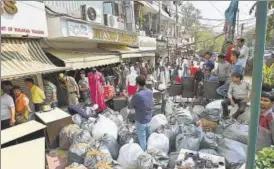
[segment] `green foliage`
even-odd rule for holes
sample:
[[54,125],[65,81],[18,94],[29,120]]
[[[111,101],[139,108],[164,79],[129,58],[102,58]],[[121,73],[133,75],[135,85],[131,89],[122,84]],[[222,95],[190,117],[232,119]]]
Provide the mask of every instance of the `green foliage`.
[[225,39],[224,36],[221,36],[215,39],[212,37],[215,37],[216,36],[212,30],[208,29],[204,29],[197,33],[196,41],[199,43],[197,43],[198,49],[200,49],[202,51],[207,51],[211,49],[212,50],[216,52],[221,52],[222,46]]
[[182,15],[182,23],[185,28],[186,31],[188,32],[192,30],[193,26],[196,26],[200,24],[198,19],[202,18],[201,15],[201,11],[199,9],[195,8],[193,4],[188,2],[183,2],[181,6],[180,12]]
[[273,169],[274,167],[274,146],[269,147],[265,148],[256,154],[255,159],[256,169]]
[[263,75],[264,83],[266,83],[272,86],[274,85],[274,63],[269,67],[265,65],[263,67]]

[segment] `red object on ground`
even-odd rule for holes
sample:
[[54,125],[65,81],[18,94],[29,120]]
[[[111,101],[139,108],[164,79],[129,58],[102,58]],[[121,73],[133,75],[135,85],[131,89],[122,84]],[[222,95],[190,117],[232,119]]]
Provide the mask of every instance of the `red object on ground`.
[[228,48],[228,49],[225,56],[225,60],[231,64],[232,62],[230,58],[233,47],[232,47]]
[[90,91],[91,101],[93,104],[97,104],[100,111],[104,111],[107,108],[104,100],[104,96],[102,90],[102,85],[104,85],[104,79],[101,73],[97,71],[94,73],[90,73],[88,74],[89,82]]
[[106,85],[108,86],[104,86],[104,99],[106,100],[113,99],[111,98],[115,97],[115,90],[114,86]]
[[196,75],[194,74],[200,69],[197,67],[192,67],[190,71],[190,75],[192,76]]
[[127,86],[128,90],[128,96],[131,96],[135,94],[137,90],[137,86],[133,86],[129,85]]
[[178,76],[176,79],[177,84],[178,83],[182,83],[182,78]]

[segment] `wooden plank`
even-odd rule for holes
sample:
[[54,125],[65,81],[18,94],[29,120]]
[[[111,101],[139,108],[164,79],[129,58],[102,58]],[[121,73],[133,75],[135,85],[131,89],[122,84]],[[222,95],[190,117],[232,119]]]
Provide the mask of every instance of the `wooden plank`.
[[1,145],[17,139],[29,134],[30,134],[43,129],[47,127],[46,126],[40,123],[33,120],[22,124],[17,125],[7,129],[1,131]]
[[45,169],[45,137],[26,142],[12,146],[5,148],[1,149],[1,168],[6,169]]
[[66,118],[71,116],[71,115],[62,110],[58,108],[56,108],[48,112],[46,112],[36,113],[36,116],[40,118],[45,124],[49,123],[62,119]]

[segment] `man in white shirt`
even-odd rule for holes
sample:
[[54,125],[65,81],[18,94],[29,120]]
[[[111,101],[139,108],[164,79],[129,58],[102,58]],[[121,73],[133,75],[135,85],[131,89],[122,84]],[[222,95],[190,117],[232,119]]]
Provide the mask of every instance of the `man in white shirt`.
[[244,46],[245,40],[244,38],[238,38],[237,41],[237,46],[240,53],[239,60],[240,64],[241,63],[243,67],[243,69],[245,69],[247,60],[248,58],[249,49],[245,44]]
[[1,130],[3,130],[12,126],[15,124],[15,106],[13,98],[6,93],[1,90]]

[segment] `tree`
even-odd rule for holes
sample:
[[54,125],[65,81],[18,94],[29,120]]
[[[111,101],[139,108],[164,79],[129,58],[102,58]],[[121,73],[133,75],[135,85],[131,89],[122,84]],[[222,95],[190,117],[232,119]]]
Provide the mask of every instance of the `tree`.
[[[266,36],[266,40],[269,41],[269,40],[271,41],[273,37],[272,34],[273,36],[274,31],[274,1],[269,1],[268,3],[268,7],[269,11],[273,10],[272,12],[273,13],[269,15],[268,18],[267,29]],[[252,14],[255,10],[255,9],[257,6],[257,1],[251,8],[249,13]]]
[[194,25],[200,25],[199,20],[199,19],[203,17],[201,17],[201,11],[199,9],[195,8],[193,4],[188,2],[183,2],[181,6],[180,13],[182,16],[182,24],[185,28],[185,31],[188,32],[192,29]]

